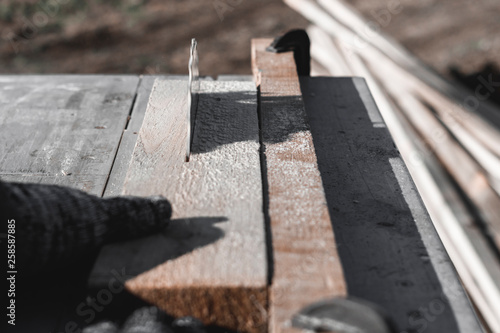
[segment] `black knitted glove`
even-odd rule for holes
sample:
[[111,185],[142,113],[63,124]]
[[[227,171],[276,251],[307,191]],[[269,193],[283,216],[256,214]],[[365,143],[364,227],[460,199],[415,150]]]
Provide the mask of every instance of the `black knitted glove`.
[[46,270],[61,267],[97,250],[106,243],[140,237],[162,230],[168,223],[172,212],[170,203],[163,197],[140,198],[136,197],[119,197],[104,199],[87,194],[81,191],[59,186],[0,182],[0,197],[1,223],[5,226],[8,220],[15,219],[16,255],[17,265],[24,275],[36,274]]

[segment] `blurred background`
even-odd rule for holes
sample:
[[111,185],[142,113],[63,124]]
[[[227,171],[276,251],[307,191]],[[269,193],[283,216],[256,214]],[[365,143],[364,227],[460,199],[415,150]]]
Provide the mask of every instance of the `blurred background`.
[[[0,5],[0,31],[2,35],[0,47],[0,73],[85,73],[186,74],[189,39],[195,37],[199,42],[201,74],[250,74],[250,38],[255,37],[267,37],[276,36],[291,28],[305,28],[308,24],[306,20],[280,0],[219,0],[203,1],[181,0],[91,0],[87,1],[65,0],[1,0]],[[467,81],[463,76],[469,76],[486,69],[493,73],[499,67],[500,35],[500,2],[493,0],[439,0],[401,1],[404,10],[388,19],[382,15],[390,0],[351,0],[351,4],[369,21],[380,22],[381,29],[399,41],[421,59],[446,76]]]
[[[251,37],[275,36],[291,27],[306,27],[306,20],[289,8],[280,0],[258,0],[246,1],[230,0],[202,1],[170,0],[95,0],[87,1],[65,0],[24,0],[20,1],[0,1],[1,32],[3,37],[0,49],[1,63],[0,73],[120,73],[153,74],[161,73],[186,74],[190,39],[197,38],[199,45],[201,74],[206,75],[250,73],[250,41]],[[12,43],[9,36],[13,31],[16,35],[16,42]]]

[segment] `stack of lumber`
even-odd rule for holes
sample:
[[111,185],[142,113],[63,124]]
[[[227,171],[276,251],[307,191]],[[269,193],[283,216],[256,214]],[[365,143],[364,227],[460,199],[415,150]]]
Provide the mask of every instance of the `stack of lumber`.
[[447,81],[391,39],[376,31],[349,5],[340,0],[284,0],[287,4],[312,22],[308,30],[311,41],[312,75],[360,76],[365,78],[383,117],[399,150],[405,161],[444,244],[471,298],[487,326],[494,332],[500,332],[500,144],[500,110],[487,101],[487,87],[478,88],[475,92],[466,90]]

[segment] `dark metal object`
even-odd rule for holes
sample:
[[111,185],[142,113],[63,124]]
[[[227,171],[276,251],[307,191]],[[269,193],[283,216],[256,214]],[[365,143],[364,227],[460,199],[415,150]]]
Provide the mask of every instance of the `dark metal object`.
[[266,48],[266,51],[271,52],[278,53],[292,51],[294,52],[294,58],[296,63],[298,75],[301,76],[310,76],[310,40],[305,30],[301,29],[295,29],[297,30],[292,30],[279,37],[275,38],[271,45]]
[[393,324],[388,317],[380,307],[372,303],[349,297],[351,298],[336,298],[322,301],[309,305],[298,313],[292,320],[293,326],[304,329],[324,332],[347,333],[392,333],[396,332]]

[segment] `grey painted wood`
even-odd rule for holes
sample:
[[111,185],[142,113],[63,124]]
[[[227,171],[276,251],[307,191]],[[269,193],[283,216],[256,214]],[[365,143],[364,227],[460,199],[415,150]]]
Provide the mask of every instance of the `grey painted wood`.
[[173,205],[173,221],[164,233],[146,239],[104,247],[88,282],[95,288],[107,285],[113,269],[125,269],[128,275],[133,276],[126,285],[130,292],[158,306],[174,316],[194,315],[206,323],[249,332],[261,332],[266,319],[259,310],[267,307],[267,263],[259,150],[256,89],[252,82],[234,82],[202,81],[202,91],[199,101],[191,161],[184,163],[186,132],[186,94],[185,81],[157,80],[154,86],[127,176],[123,193],[130,195],[164,195]]
[[482,332],[478,322],[457,275],[424,207],[411,178],[386,128],[371,119],[378,111],[362,78],[302,78],[301,86],[308,115],[328,204],[348,289],[350,295],[366,299],[380,305],[390,313],[400,331],[451,332]]
[[0,179],[13,181],[58,184],[77,188],[100,196],[103,192],[133,100],[138,82],[138,76],[115,76],[79,75],[55,76],[0,76],[0,148]]

